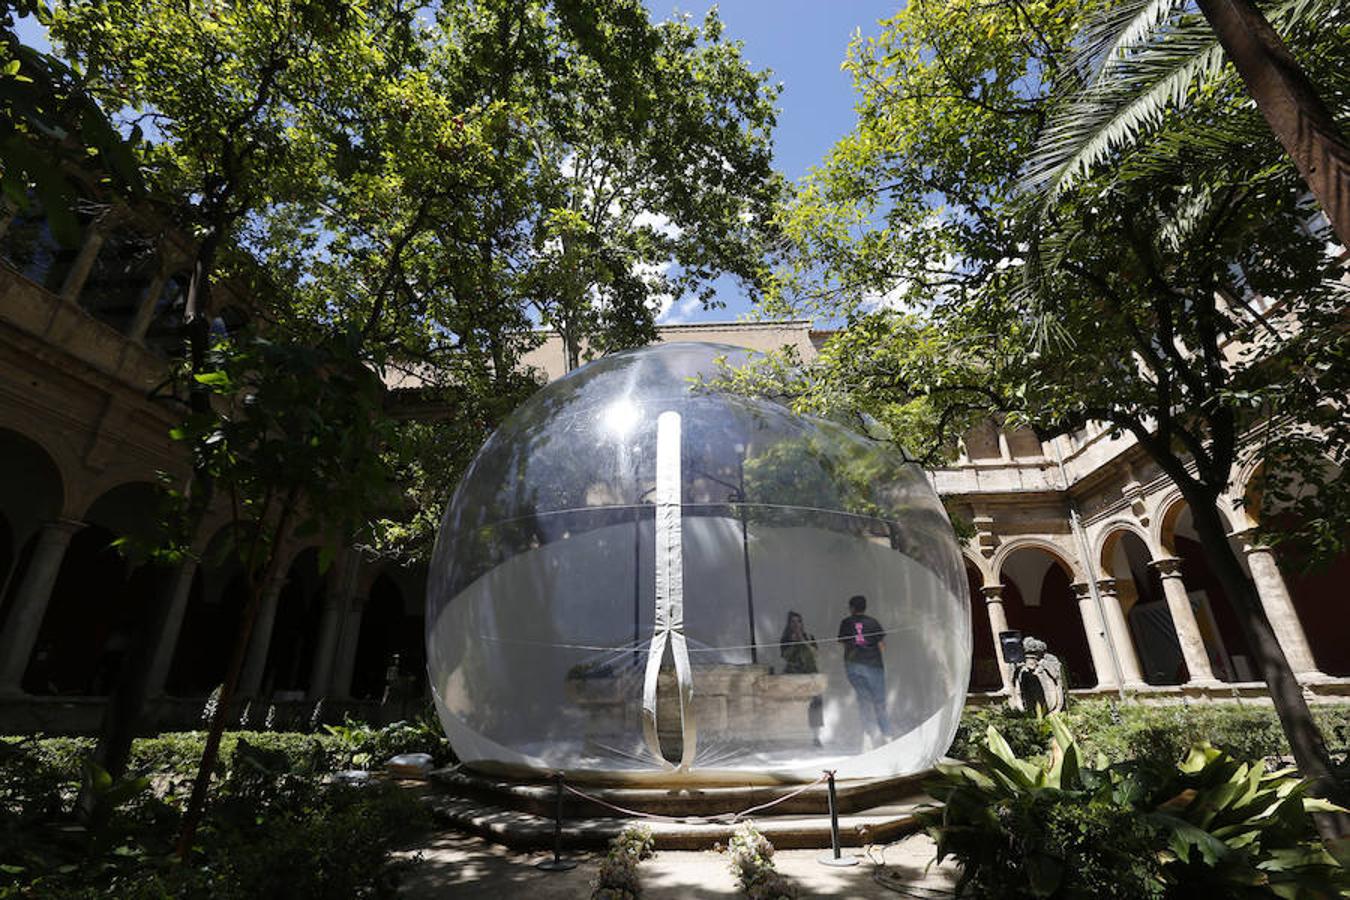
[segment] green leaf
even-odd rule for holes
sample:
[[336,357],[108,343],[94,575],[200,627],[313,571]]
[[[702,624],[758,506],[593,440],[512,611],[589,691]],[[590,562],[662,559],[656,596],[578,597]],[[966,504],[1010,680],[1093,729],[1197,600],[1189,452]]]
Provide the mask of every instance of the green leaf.
[[195,380],[199,383],[210,386],[228,386],[231,382],[229,375],[225,372],[221,371],[198,373],[193,376]]
[[1213,866],[1231,852],[1228,846],[1205,830],[1175,816],[1161,813],[1151,813],[1146,816],[1147,820],[1166,829],[1169,833],[1169,845],[1180,860],[1186,861],[1191,859],[1191,848],[1197,849],[1204,863]]

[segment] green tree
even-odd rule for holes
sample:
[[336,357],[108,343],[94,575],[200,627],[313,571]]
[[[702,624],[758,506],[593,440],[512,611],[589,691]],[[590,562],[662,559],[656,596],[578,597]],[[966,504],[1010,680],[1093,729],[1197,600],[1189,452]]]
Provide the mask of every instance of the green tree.
[[[311,195],[324,149],[306,122],[324,112],[317,103],[320,95],[332,95],[379,61],[372,28],[366,27],[375,3],[330,4],[308,0],[280,2],[181,3],[164,0],[70,0],[53,11],[50,27],[53,42],[81,67],[88,90],[114,108],[131,107],[130,122],[159,136],[144,149],[144,162],[155,185],[179,209],[196,245],[184,312],[185,338],[193,376],[207,372],[214,285],[220,276],[222,258],[241,237],[244,226],[274,203],[292,202]],[[195,379],[189,383],[191,408],[198,414],[208,413],[209,391]],[[202,490],[199,502],[210,503],[210,490]]]
[[248,596],[179,836],[179,856],[187,859],[204,808],[224,728],[233,714],[234,695],[266,583],[283,575],[283,546],[291,531],[327,534],[320,568],[366,524],[369,509],[385,505],[393,482],[377,449],[388,440],[388,419],[382,415],[384,387],[368,365],[359,330],[333,334],[315,328],[281,341],[252,337],[217,343],[211,351],[212,371],[193,376],[212,392],[214,415],[189,417],[174,435],[207,456],[197,462],[229,502],[231,543],[247,580]]
[[[1076,63],[1082,79],[1071,81],[1072,99],[1060,106],[1045,132],[1039,154],[1030,166],[1033,182],[1048,184],[1047,200],[1091,168],[1109,161],[1116,147],[1139,142],[1161,121],[1167,108],[1184,107],[1196,88],[1231,64],[1269,130],[1276,136],[1326,214],[1342,246],[1350,242],[1350,151],[1332,109],[1319,97],[1318,83],[1333,99],[1344,94],[1342,66],[1322,67],[1322,73],[1308,71],[1279,34],[1299,35],[1346,27],[1341,3],[1304,0],[1259,4],[1251,0],[1196,0],[1195,8],[1180,0],[1122,0],[1108,6],[1086,24],[1078,38]],[[1216,123],[1211,139],[1240,143],[1245,134],[1230,123]]]
[[135,132],[126,140],[115,130],[97,101],[85,90],[77,73],[54,55],[23,44],[14,31],[18,17],[42,15],[45,11],[39,0],[8,0],[0,5],[0,191],[10,209],[28,210],[36,197],[55,239],[68,246],[77,244],[80,229],[75,207],[78,196],[98,192],[136,196],[145,189],[133,147],[139,140]]
[[715,11],[698,28],[683,19],[652,24],[641,3],[501,2],[444,5],[438,12],[433,77],[467,109],[502,110],[489,142],[501,164],[483,219],[498,229],[492,245],[502,300],[528,309],[537,321],[560,331],[569,369],[580,364],[584,344],[592,353],[650,342],[659,306],[694,290],[708,300],[712,278],[729,272],[753,287],[762,279],[763,232],[780,184],[770,164],[776,88],[742,59],[739,43],[726,41]]
[[[133,0],[62,3],[49,19],[53,41],[79,71],[84,88],[110,108],[123,110],[121,125],[136,136],[145,122],[150,139],[138,147],[153,192],[177,213],[196,246],[184,315],[187,366],[178,381],[192,415],[185,432],[203,442],[191,450],[195,476],[185,492],[189,507],[174,521],[181,544],[189,545],[215,497],[214,449],[204,441],[220,431],[220,410],[212,406],[212,386],[220,353],[212,354],[211,322],[223,304],[212,289],[223,278],[248,279],[252,315],[280,324],[288,321],[282,298],[294,298],[272,274],[249,271],[247,245],[274,206],[317,203],[332,145],[322,125],[360,83],[372,80],[383,57],[373,46],[387,20],[369,15],[382,9],[372,4],[175,4]],[[143,609],[146,635],[128,661],[106,710],[96,758],[115,775],[123,767],[144,701],[154,630],[165,596]]]
[[[767,163],[772,94],[711,22],[704,29],[652,24],[640,2],[450,3],[431,9],[394,3],[164,3],[159,0],[71,0],[53,17],[52,37],[79,64],[92,91],[126,113],[123,124],[147,123],[146,164],[159,191],[177,205],[197,242],[186,315],[187,360],[180,373],[189,412],[179,434],[191,447],[195,473],[178,526],[185,542],[210,504],[229,503],[236,519],[236,543],[257,592],[288,529],[315,514],[344,539],[411,557],[426,552],[449,487],[492,426],[536,385],[520,358],[535,342],[539,291],[558,291],[557,273],[537,250],[549,244],[559,178],[580,146],[611,163],[615,174],[589,183],[594,190],[623,188],[607,206],[575,187],[606,233],[602,267],[587,259],[590,299],[622,281],[612,315],[574,317],[574,339],[598,346],[632,343],[650,330],[652,296],[725,270],[751,275],[752,246],[777,183]],[[253,328],[220,343],[207,327],[221,300],[211,294],[227,278],[248,298]],[[324,485],[366,468],[399,475],[404,491],[349,503]],[[678,115],[654,102],[653,80],[664,66],[689,90]],[[662,210],[688,234],[661,236],[640,221],[639,201]],[[574,90],[627,123],[595,137],[581,132],[604,124],[575,102]],[[662,194],[684,190],[671,173],[693,163],[701,193],[671,200]],[[186,854],[206,790],[203,774],[194,793],[180,849]],[[658,259],[675,259],[683,270],[661,283],[639,276]],[[206,773],[231,703],[222,698],[202,771]],[[360,373],[374,372],[385,387],[373,403]],[[687,132],[658,147],[660,123]],[[232,693],[238,667],[232,663],[224,694]],[[236,649],[247,644],[250,611]]]
[[[915,4],[891,20],[880,38],[855,42],[850,59],[862,97],[860,126],[840,143],[783,216],[798,250],[781,280],[780,305],[806,305],[841,317],[847,326],[794,382],[803,403],[857,407],[874,413],[936,454],[953,452],[957,434],[989,415],[1031,425],[1047,438],[1095,421],[1132,436],[1180,488],[1193,513],[1202,545],[1237,613],[1302,770],[1327,791],[1331,781],[1331,763],[1297,683],[1229,540],[1217,505],[1241,457],[1261,451],[1258,426],[1271,405],[1301,389],[1279,425],[1343,395],[1346,342],[1339,268],[1323,251],[1326,235],[1312,226],[1299,182],[1270,137],[1239,147],[1205,141],[1205,135],[1237,113],[1245,101],[1232,82],[1209,83],[1185,115],[1168,117],[1156,141],[1056,198],[1046,209],[1016,189],[1062,80],[1083,9],[1077,4]],[[1319,36],[1319,51],[1344,60],[1345,49],[1335,34]]]

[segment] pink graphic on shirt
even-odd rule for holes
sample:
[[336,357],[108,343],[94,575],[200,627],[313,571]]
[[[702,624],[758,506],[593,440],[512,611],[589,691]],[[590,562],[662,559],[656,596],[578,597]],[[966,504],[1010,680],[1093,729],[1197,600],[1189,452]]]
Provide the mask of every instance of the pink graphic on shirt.
[[855,646],[866,647],[866,641],[863,632],[863,624],[860,622],[855,622],[854,624],[855,638],[854,636]]

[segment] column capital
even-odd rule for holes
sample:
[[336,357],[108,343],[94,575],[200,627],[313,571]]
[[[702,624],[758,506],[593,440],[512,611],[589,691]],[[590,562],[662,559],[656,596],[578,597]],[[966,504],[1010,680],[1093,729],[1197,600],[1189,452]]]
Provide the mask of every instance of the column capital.
[[1274,553],[1273,548],[1258,537],[1258,530],[1255,526],[1233,531],[1230,536],[1238,541],[1244,555],[1249,556],[1255,553]]
[[1084,581],[1071,584],[1071,588],[1073,591],[1077,600],[1085,599],[1091,595],[1091,586],[1089,582]]
[[1002,601],[1002,593],[1005,587],[1002,583],[994,585],[986,585],[981,587],[980,591],[987,603],[998,602]]
[[1118,580],[1113,578],[1104,578],[1096,581],[1096,585],[1099,593],[1104,596],[1117,597],[1117,592]]
[[81,530],[87,527],[87,523],[72,519],[59,518],[43,523],[40,528],[41,533],[49,539],[58,538],[67,541]]
[[1147,565],[1163,578],[1180,578],[1182,574],[1182,557],[1162,557],[1149,561]]

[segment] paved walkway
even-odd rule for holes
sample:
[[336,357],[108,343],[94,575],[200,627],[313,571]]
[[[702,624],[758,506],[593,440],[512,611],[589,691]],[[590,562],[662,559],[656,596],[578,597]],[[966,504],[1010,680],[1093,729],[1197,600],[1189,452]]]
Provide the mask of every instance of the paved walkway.
[[[543,873],[532,866],[549,855],[518,853],[474,837],[453,833],[436,833],[423,844],[404,853],[415,860],[401,893],[410,900],[432,900],[436,898],[526,898],[536,900],[588,898],[599,854],[577,854],[578,868],[566,873]],[[919,833],[889,846],[872,848],[872,858],[853,868],[831,868],[817,863],[818,850],[783,850],[775,854],[776,868],[798,886],[802,897],[855,898],[916,898],[942,900],[950,897],[956,877],[951,865],[927,867],[934,854],[931,839]],[[713,852],[659,851],[639,867],[645,900],[688,898],[726,898],[740,896],[726,855]],[[880,870],[874,862],[885,862]]]

